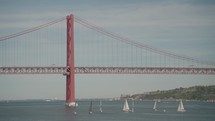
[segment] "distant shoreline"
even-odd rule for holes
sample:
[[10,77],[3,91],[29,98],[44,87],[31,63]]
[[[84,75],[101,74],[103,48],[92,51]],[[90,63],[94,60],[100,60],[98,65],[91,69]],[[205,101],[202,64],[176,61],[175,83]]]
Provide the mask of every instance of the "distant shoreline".
[[[182,88],[182,87],[174,89],[166,90],[160,90],[148,92],[137,94],[129,95],[131,94],[123,95],[119,96],[121,97],[107,98],[80,98],[75,100],[78,101],[87,101],[92,100],[97,101],[101,100],[106,101],[117,101],[124,100],[125,98],[138,101],[152,101],[157,100],[165,102],[175,101],[179,101],[179,99],[182,99],[183,101],[192,102],[215,102],[215,85],[211,85],[209,86],[195,86],[186,88]],[[33,102],[40,101],[48,102],[55,101],[66,101],[62,99],[53,98],[55,99],[50,99],[46,98],[48,99],[0,99],[0,102],[9,102],[14,101],[18,102],[31,101],[35,101]]]
[[121,95],[120,99],[128,98],[136,100],[152,100],[169,101],[177,101],[180,99],[184,100],[185,101],[192,101],[209,102],[215,102],[215,85],[211,85],[209,86],[195,86],[186,88],[182,88],[182,87],[174,89],[168,90],[160,90],[148,92],[140,94],[128,95]]

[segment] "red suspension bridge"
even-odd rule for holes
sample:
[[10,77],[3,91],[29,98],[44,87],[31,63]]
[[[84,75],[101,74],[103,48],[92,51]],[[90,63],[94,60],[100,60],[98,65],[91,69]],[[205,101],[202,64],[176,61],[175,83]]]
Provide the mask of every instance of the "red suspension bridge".
[[[6,36],[0,37],[0,74],[62,74],[66,76],[66,104],[70,106],[75,106],[75,89],[74,85],[75,81],[75,74],[196,74],[215,75],[215,64],[212,62],[204,61],[187,56],[181,55],[153,47],[130,39],[108,31],[79,17],[70,14],[69,16],[23,31]],[[65,23],[66,19],[66,27],[60,23]],[[66,32],[66,36],[62,35]]]

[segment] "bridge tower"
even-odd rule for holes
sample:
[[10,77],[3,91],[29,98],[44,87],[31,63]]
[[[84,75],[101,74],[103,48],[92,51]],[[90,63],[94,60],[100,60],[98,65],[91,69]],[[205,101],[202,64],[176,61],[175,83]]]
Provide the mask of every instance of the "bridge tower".
[[72,15],[68,15],[66,19],[67,19],[67,66],[66,83],[66,106],[67,106],[71,107],[70,106],[74,107],[76,105],[75,100],[75,78],[74,61],[74,16]]

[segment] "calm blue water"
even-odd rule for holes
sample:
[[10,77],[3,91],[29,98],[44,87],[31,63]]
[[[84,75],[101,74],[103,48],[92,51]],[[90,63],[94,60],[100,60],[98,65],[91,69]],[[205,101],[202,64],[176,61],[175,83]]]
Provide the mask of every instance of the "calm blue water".
[[[99,101],[93,101],[93,114],[89,116],[88,111],[90,101],[78,101],[79,106],[77,110],[78,115],[74,115],[72,110],[64,107],[64,101],[53,101],[49,102],[41,101],[14,101],[6,102],[1,101],[0,104],[0,121],[215,121],[215,103],[197,102],[184,102],[184,105],[187,111],[184,113],[179,113],[175,110],[177,110],[178,102],[160,102],[157,104],[159,109],[156,113],[152,111],[153,103],[155,102],[147,101],[139,101],[135,102],[135,113],[126,113],[122,112],[123,101],[103,101],[103,113],[99,113]],[[165,108],[166,112],[162,112]],[[131,102],[130,103],[131,106]]]

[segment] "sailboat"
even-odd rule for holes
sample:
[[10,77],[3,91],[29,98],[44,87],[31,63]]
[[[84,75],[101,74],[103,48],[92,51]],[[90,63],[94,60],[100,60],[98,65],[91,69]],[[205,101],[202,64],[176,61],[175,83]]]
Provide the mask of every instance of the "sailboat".
[[102,108],[102,101],[100,99],[100,106],[99,110],[102,114],[103,111]]
[[92,102],[91,100],[89,110],[89,114],[92,114]]
[[180,101],[177,111],[180,112],[185,112],[186,110],[184,108],[183,103],[181,98]]
[[154,111],[157,111],[157,100],[155,100],[153,108]]
[[126,98],[125,101],[123,108],[124,113],[125,112],[129,112],[130,111],[129,106]]
[[73,114],[76,115],[77,115],[77,110],[76,112],[77,108],[77,103],[75,101],[75,106],[73,110]]
[[132,100],[132,107],[131,112],[134,112],[134,100]]

